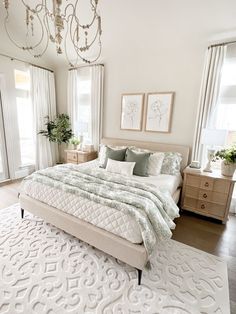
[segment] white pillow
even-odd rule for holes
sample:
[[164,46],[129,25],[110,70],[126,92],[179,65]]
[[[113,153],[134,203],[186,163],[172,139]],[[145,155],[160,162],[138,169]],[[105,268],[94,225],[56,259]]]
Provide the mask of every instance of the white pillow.
[[112,160],[113,159],[108,158],[107,166],[106,167],[106,171],[123,175],[129,176],[133,175],[133,171],[135,164],[135,162],[128,162]]
[[148,172],[147,170],[148,175],[152,175],[155,176],[160,174],[161,172],[163,162],[165,155],[165,154],[161,152],[157,152],[150,155],[148,165]]

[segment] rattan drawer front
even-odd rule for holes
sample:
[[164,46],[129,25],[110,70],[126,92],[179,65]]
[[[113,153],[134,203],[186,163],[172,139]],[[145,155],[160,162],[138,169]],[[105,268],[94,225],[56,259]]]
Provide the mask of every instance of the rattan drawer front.
[[195,198],[197,199],[198,197],[199,191],[197,187],[188,186],[187,184],[185,192],[186,197]]
[[87,155],[78,154],[78,162],[86,162],[87,160]]
[[214,192],[212,192],[212,196],[211,198],[212,202],[215,202],[222,205],[226,205],[228,197],[228,195],[226,194],[221,193],[217,192],[212,191]]
[[198,199],[201,200],[205,201],[209,201],[211,200],[212,192],[208,190],[199,189],[201,190],[199,190]]
[[184,200],[184,207],[191,209],[196,209],[197,205],[197,199],[192,198],[188,197],[185,197]]
[[78,157],[77,153],[71,152],[67,152],[67,161],[71,160],[70,161],[73,160],[71,161],[77,162],[77,157],[78,159],[77,155]]
[[200,183],[200,177],[198,176],[187,174],[186,181],[186,185],[195,187],[199,187]]
[[202,213],[208,213],[209,209],[209,203],[204,201],[199,200],[197,203],[197,210]]
[[212,190],[213,189],[214,179],[206,177],[202,177],[201,179],[200,186],[201,189],[210,190]]
[[222,193],[228,194],[230,187],[231,182],[229,182],[225,180],[215,180],[213,188],[214,191]]
[[220,218],[224,218],[226,209],[224,205],[217,204],[213,203],[211,203],[209,207],[209,209],[208,213],[213,216],[216,216]]
[[77,161],[68,159],[67,160],[66,162],[69,163],[77,164]]

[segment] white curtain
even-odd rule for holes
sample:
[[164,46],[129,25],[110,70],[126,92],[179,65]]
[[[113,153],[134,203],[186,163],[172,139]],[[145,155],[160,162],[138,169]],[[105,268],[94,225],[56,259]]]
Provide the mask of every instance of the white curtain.
[[212,122],[214,119],[214,114],[216,111],[219,93],[220,91],[220,85],[222,68],[226,52],[227,46],[220,46],[210,47],[207,52],[204,69],[200,92],[200,97],[197,117],[197,121],[194,138],[192,158],[194,160],[202,160],[202,150],[201,139],[202,129],[208,127],[208,128],[212,127]]
[[68,100],[68,114],[70,118],[71,126],[73,131],[75,130],[76,114],[76,107],[78,104],[78,69],[73,69],[75,70],[70,70],[68,73],[68,84],[67,88]]
[[39,130],[45,129],[45,117],[49,115],[49,119],[54,119],[56,115],[55,83],[54,78],[54,73],[37,67],[31,66],[30,70],[31,80],[31,98],[33,106],[33,110],[35,131],[36,155],[36,169],[43,169],[55,165],[58,158],[58,147],[55,143],[50,143],[48,139],[44,136],[38,134]]
[[102,136],[102,126],[103,98],[103,93],[104,71],[104,66],[100,65],[97,65],[92,67],[91,79],[91,132],[92,142],[94,146],[94,147],[97,151],[99,148],[100,141]]

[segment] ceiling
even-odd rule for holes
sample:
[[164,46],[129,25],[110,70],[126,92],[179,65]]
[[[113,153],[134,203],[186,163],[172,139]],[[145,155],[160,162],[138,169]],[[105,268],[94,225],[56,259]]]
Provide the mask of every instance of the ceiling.
[[[135,53],[140,53],[140,49],[145,50],[147,56],[152,50],[152,45],[153,41],[159,41],[159,47],[163,49],[167,42],[171,41],[175,45],[181,43],[187,47],[188,42],[195,43],[195,39],[201,37],[204,45],[230,37],[236,38],[236,24],[235,20],[236,6],[236,0],[180,0],[176,1],[170,0],[100,0],[99,8],[102,19],[102,42],[103,48],[100,62],[105,61],[115,54],[116,57],[123,56],[131,56]],[[22,51],[14,46],[10,41],[5,33],[4,24],[5,9],[1,0],[0,5],[0,52],[10,55],[41,65],[53,68],[68,65],[63,55],[57,56],[54,45],[50,44],[48,50],[42,58],[38,59],[33,58],[26,52]],[[23,7],[19,1],[9,1],[12,6],[11,15],[11,29],[16,39],[21,39],[24,32],[24,24],[22,27],[22,21],[26,15]],[[80,0],[82,18],[86,21],[89,13],[87,9],[88,0]],[[13,7],[13,2],[18,4]],[[30,0],[31,4],[35,0]]]

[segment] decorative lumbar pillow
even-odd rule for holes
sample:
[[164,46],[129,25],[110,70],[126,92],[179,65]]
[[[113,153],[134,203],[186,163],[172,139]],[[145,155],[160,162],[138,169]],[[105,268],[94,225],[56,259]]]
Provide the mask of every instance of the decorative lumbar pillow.
[[155,176],[160,174],[163,162],[165,155],[163,152],[158,152],[150,155],[148,165],[148,175],[150,175]]
[[164,174],[176,175],[176,174],[180,173],[181,167],[182,156],[180,153],[174,152],[164,152],[165,156],[162,164],[161,173]]
[[127,146],[118,146],[106,145],[102,144],[100,145],[99,156],[99,166],[101,166],[101,167],[105,164],[106,156],[106,151],[107,147],[109,147],[114,150],[128,149],[127,148]]
[[135,166],[135,162],[131,162],[119,161],[113,160],[109,158],[108,159],[106,167],[106,170],[110,172],[119,174],[129,176],[133,175],[133,170]]
[[139,176],[148,176],[148,165],[150,154],[151,153],[136,153],[130,149],[127,149],[126,154],[125,160],[129,162],[134,162],[136,163],[134,169],[133,174]]
[[126,148],[118,150],[113,149],[107,146],[106,149],[105,155],[105,159],[103,164],[100,164],[100,167],[105,168],[106,168],[107,163],[108,159],[109,158],[113,160],[122,161],[126,160],[125,159],[126,151],[127,150]]

